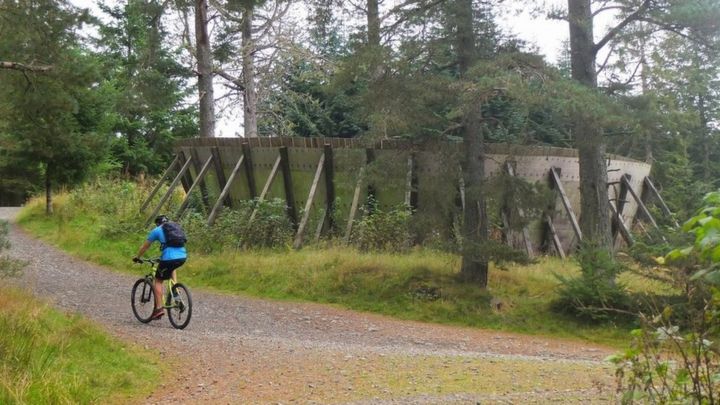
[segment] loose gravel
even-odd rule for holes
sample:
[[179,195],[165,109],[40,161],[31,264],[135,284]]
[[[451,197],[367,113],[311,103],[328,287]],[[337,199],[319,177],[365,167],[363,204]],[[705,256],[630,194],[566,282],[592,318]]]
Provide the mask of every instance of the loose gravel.
[[[29,263],[19,282],[40,297],[69,312],[77,312],[99,323],[112,334],[126,341],[156,350],[177,369],[140,403],[304,403],[407,404],[452,403],[579,403],[612,401],[612,369],[601,360],[613,351],[604,347],[573,341],[397,320],[382,316],[356,312],[319,304],[274,301],[215,293],[193,288],[193,318],[186,330],[175,330],[165,319],[142,325],[134,318],[129,303],[130,287],[146,268],[138,268],[137,277],[116,272],[72,257],[45,243],[31,237],[17,226],[12,224],[10,256]],[[19,209],[0,207],[0,219],[12,220]]]

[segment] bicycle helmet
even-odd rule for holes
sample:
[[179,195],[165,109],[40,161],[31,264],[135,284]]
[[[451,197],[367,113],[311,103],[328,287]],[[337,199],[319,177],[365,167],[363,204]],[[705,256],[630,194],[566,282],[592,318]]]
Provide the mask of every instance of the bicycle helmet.
[[169,221],[169,219],[164,215],[160,215],[155,218],[154,223],[157,225],[155,226],[160,226],[160,225]]

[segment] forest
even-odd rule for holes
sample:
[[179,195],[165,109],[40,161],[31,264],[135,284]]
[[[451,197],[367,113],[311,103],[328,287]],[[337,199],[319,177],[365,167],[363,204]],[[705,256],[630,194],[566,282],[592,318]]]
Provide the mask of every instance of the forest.
[[[330,137],[378,140],[462,143],[462,175],[468,207],[457,224],[457,235],[438,249],[460,257],[460,285],[488,288],[490,266],[510,262],[529,264],[532,260],[492,244],[483,163],[487,143],[575,148],[579,152],[582,243],[576,254],[580,278],[557,274],[561,289],[554,306],[585,322],[626,322],[629,316],[646,331],[658,327],[711,370],[720,364],[718,348],[700,347],[717,336],[720,294],[713,286],[720,282],[720,196],[720,3],[716,0],[576,0],[528,3],[481,0],[194,0],[148,0],[106,1],[91,5],[65,0],[0,0],[0,205],[18,205],[41,195],[46,215],[53,215],[53,195],[75,209],[114,210],[117,231],[126,235],[139,232],[137,211],[122,218],[126,208],[100,196],[109,190],[134,202],[147,190],[146,179],[156,179],[171,163],[176,140],[199,137]],[[670,221],[651,232],[641,232],[635,247],[618,253],[612,235],[607,186],[609,153],[652,164],[651,176],[682,229],[676,230]],[[284,245],[287,222],[271,223],[282,202],[246,202],[236,217],[226,216],[220,223],[238,234],[224,247]],[[519,38],[499,22],[522,12],[563,22],[569,35],[557,60],[548,60],[534,44]],[[358,228],[369,230],[354,241],[362,251],[382,250],[398,238],[406,253],[409,237],[395,233],[411,214],[402,210],[365,218]],[[642,368],[659,336],[637,332],[635,349],[613,359],[619,364],[634,364],[637,379],[628,381],[630,392],[646,375],[669,379],[667,368]],[[718,388],[716,374],[703,374],[695,367],[696,374],[673,374],[676,383],[662,395],[699,399]],[[627,292],[617,276],[629,268],[644,272],[645,280],[670,284],[674,294],[652,296]],[[214,252],[212,233],[191,214],[183,225],[197,232],[197,244]],[[258,230],[241,221],[246,212],[264,209],[266,240],[251,240]],[[434,296],[436,290],[421,288],[422,297]],[[692,334],[682,337],[673,324]]]

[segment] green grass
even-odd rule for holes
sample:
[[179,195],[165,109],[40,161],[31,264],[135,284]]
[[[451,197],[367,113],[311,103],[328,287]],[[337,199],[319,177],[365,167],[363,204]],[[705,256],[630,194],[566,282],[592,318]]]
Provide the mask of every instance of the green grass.
[[137,399],[152,390],[161,370],[157,356],[141,349],[129,346],[110,337],[92,323],[77,316],[66,316],[19,290],[0,286],[0,404],[33,404],[124,403],[133,398]]
[[[204,287],[222,291],[283,300],[298,300],[334,304],[353,309],[391,315],[399,318],[559,337],[574,338],[621,347],[633,325],[587,324],[550,311],[550,303],[556,296],[557,280],[553,274],[572,276],[579,273],[573,261],[545,258],[531,266],[512,266],[505,270],[491,267],[488,291],[458,280],[459,257],[448,253],[418,249],[408,254],[362,253],[352,248],[340,247],[322,249],[308,248],[298,251],[246,251],[228,250],[210,255],[203,255],[193,251],[193,235],[189,235],[189,260],[180,273],[180,278],[192,287]],[[72,198],[62,195],[55,198],[57,215],[46,217],[40,201],[31,202],[20,215],[20,224],[31,233],[81,258],[104,265],[116,270],[139,274],[147,269],[132,265],[130,260],[146,235],[140,232],[119,238],[109,237],[104,230],[113,217],[86,208],[90,202],[82,201],[85,208],[74,213]],[[647,280],[631,276],[623,281],[637,291],[649,289]],[[502,303],[499,311],[491,305],[491,301]]]

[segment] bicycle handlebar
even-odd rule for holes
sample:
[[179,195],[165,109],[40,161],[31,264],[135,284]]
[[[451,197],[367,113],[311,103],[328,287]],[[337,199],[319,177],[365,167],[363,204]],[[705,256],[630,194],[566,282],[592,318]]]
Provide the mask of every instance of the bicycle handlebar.
[[151,265],[157,264],[161,261],[160,260],[159,258],[153,259],[146,259],[135,257],[133,258],[133,262],[141,264],[147,263]]

